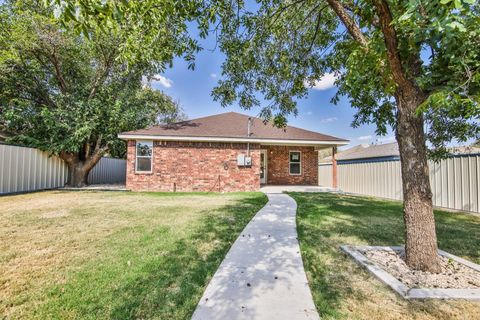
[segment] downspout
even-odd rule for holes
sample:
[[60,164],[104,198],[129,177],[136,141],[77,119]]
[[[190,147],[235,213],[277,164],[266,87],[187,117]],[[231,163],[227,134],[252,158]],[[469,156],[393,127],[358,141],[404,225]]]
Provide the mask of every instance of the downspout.
[[[248,119],[247,130],[247,134],[248,138],[249,138],[251,134],[250,130],[251,132],[251,120],[252,120],[250,116]],[[250,157],[250,144],[251,143],[247,142],[247,157]]]

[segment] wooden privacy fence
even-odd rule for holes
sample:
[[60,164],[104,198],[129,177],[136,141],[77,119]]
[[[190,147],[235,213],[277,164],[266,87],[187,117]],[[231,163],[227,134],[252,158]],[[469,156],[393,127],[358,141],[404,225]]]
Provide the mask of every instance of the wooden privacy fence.
[[[0,194],[14,193],[57,188],[65,186],[68,176],[68,168],[61,158],[54,156],[50,156],[46,153],[33,148],[29,148],[9,145],[0,144]],[[88,178],[88,182],[92,184],[125,183],[126,167],[126,161],[122,159],[106,158],[102,158],[98,164],[92,170]]]
[[[429,161],[430,175],[434,206],[465,211],[480,213],[480,154],[454,156],[437,162]],[[377,161],[361,159],[338,164],[338,186],[341,191],[358,194],[398,200],[402,200],[403,196],[402,191],[400,160]],[[332,186],[331,164],[319,164],[319,184],[323,186]]]

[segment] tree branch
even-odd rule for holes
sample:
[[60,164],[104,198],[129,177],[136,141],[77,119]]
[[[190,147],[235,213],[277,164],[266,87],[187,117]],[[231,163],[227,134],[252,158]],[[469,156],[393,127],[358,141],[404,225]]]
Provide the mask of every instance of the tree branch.
[[368,44],[366,38],[352,17],[349,16],[344,7],[338,0],[326,0],[332,9],[343,23],[347,29],[349,33],[360,45],[366,49]]
[[102,133],[97,138],[93,152],[89,153],[85,158],[84,164],[84,168],[88,169],[89,170],[93,168],[107,151],[109,150],[109,147],[106,145],[102,147],[101,145],[103,137]]
[[85,145],[85,159],[89,159],[88,158],[90,154],[90,152],[91,146],[89,142],[86,142]]
[[[348,3],[342,3],[342,4],[345,9],[353,14],[357,15],[362,19],[366,21],[365,16],[362,11],[362,8],[354,3],[354,1],[348,1]],[[373,26],[378,27],[379,27],[379,23],[378,19],[374,17],[374,18],[370,19],[372,20],[367,22],[371,23]]]
[[67,85],[65,80],[62,74],[60,66],[60,63],[57,56],[55,49],[54,49],[49,58],[49,59],[52,63],[55,69],[55,74],[58,81],[61,92],[64,94],[68,93]]
[[312,49],[318,34],[318,32],[320,28],[321,18],[323,9],[327,7],[326,6],[319,10],[317,17],[315,29],[314,34],[311,40],[309,47],[306,52],[306,55],[310,53]]
[[112,52],[107,56],[109,57],[105,57],[104,66],[103,70],[99,72],[98,73],[95,78],[90,91],[88,98],[89,99],[93,98],[96,94],[101,84],[103,84],[104,80],[108,74],[110,70],[112,61],[113,61],[115,55],[116,54]]
[[393,25],[393,19],[388,4],[385,0],[376,0],[374,1],[382,32],[384,36],[385,45],[387,50],[387,57],[394,81],[399,85],[411,88],[416,85],[412,82],[406,76],[404,68],[402,64],[402,60],[399,53],[398,48],[397,34]]
[[101,133],[97,138],[95,146],[94,153],[93,151],[94,154],[98,152],[100,148],[101,144],[101,143],[103,136]]

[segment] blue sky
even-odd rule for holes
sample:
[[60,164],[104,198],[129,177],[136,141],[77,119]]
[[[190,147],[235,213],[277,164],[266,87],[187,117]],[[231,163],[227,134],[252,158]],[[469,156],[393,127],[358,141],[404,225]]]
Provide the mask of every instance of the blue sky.
[[[212,51],[214,44],[210,38],[201,42],[204,49],[197,55],[195,71],[189,70],[186,63],[180,59],[176,59],[172,68],[160,75],[160,79],[152,82],[152,87],[163,91],[175,99],[179,101],[189,119],[230,111],[234,111],[255,116],[259,114],[260,109],[242,110],[236,105],[225,108],[221,107],[219,103],[214,101],[211,96],[211,92],[221,75],[221,65],[224,59],[223,54],[218,50]],[[329,102],[337,90],[333,85],[333,77],[328,77],[320,82],[317,88],[310,89],[308,97],[299,101],[298,106],[298,116],[290,116],[288,120],[291,125],[351,140],[351,146],[363,143],[370,143],[375,142],[382,143],[394,141],[393,133],[389,132],[387,136],[381,137],[375,136],[375,125],[364,125],[355,129],[350,126],[355,112],[346,99],[342,99],[339,104],[335,105]]]

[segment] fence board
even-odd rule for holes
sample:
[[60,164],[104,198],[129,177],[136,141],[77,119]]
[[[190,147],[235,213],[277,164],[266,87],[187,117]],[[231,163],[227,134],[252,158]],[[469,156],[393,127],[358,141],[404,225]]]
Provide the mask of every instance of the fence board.
[[[429,161],[430,175],[434,206],[480,213],[480,154],[456,156],[436,162]],[[346,164],[338,163],[338,188],[345,192],[391,199],[402,200],[403,196],[402,187],[400,161],[396,160],[374,162],[362,161]],[[319,185],[332,187],[331,164],[321,163],[319,167]]]
[[126,183],[126,160],[113,158],[103,157],[92,170],[89,175],[88,180],[88,184],[105,184]]
[[[68,168],[61,158],[54,156],[50,156],[46,153],[33,148],[29,148],[4,144],[0,144],[0,194],[23,192],[63,187],[67,181],[68,173]],[[90,173],[88,180],[90,184],[100,184],[125,183],[126,169],[126,160],[122,159],[106,158],[102,158]]]

